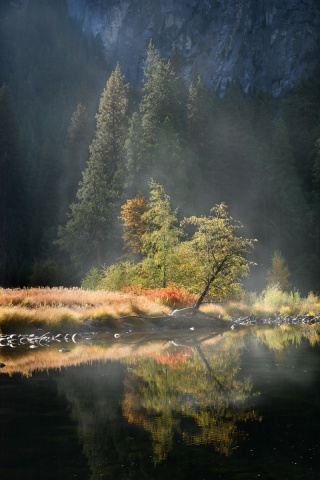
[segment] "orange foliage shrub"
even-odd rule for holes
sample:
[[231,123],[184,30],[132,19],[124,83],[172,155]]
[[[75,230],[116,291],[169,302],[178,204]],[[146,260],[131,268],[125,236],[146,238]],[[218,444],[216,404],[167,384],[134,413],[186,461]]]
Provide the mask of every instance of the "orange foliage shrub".
[[149,358],[153,358],[158,364],[167,365],[173,368],[174,368],[182,364],[186,363],[192,352],[191,348],[187,348],[175,353],[169,354],[148,354]]
[[144,295],[149,299],[157,303],[170,307],[175,308],[179,308],[191,306],[195,303],[197,297],[190,293],[182,287],[179,287],[174,284],[169,284],[166,288],[148,289],[144,289],[140,286],[136,286],[124,287],[121,291],[124,293],[128,293],[136,295]]

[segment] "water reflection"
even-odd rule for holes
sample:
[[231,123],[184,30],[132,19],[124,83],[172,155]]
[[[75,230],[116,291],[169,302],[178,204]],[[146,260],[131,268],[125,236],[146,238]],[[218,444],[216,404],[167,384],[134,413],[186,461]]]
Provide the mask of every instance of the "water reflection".
[[174,436],[178,434],[186,444],[211,444],[220,453],[229,455],[234,447],[246,435],[237,427],[240,422],[259,419],[259,415],[246,402],[252,393],[252,383],[249,377],[239,378],[241,348],[244,342],[234,342],[233,348],[227,348],[224,341],[208,346],[204,342],[203,346],[175,348],[163,354],[156,353],[135,360],[130,366],[130,370],[126,375],[124,397],[122,404],[123,415],[131,422],[142,427],[151,434],[155,463],[164,460],[172,448]]
[[[190,331],[123,333],[119,338],[110,333],[95,334],[78,344],[68,343],[67,353],[59,351],[64,344],[31,350],[27,348],[1,348],[0,361],[6,365],[0,372],[0,376],[11,375],[15,379],[17,373],[30,380],[40,372],[46,371],[57,386],[60,397],[66,399],[92,474],[91,480],[106,478],[163,478],[164,467],[171,472],[173,458],[183,460],[187,465],[181,478],[187,478],[188,469],[195,469],[193,476],[197,479],[201,461],[210,465],[213,459],[235,457],[239,448],[247,443],[258,425],[264,422],[264,415],[261,409],[263,393],[266,387],[263,369],[273,354],[273,369],[283,366],[274,373],[290,379],[292,358],[285,353],[291,348],[303,345],[316,346],[320,341],[319,325],[283,325],[275,328],[251,327],[236,331],[202,329]],[[223,462],[206,473],[201,473],[201,478],[212,478],[210,474],[219,470],[222,476],[228,467]],[[197,455],[189,466],[187,458],[191,451],[202,446],[210,450],[197,450]]]

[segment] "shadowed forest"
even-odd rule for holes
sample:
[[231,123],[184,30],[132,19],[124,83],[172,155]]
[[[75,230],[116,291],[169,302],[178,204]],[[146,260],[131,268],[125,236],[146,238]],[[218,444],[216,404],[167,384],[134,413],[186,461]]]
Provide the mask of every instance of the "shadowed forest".
[[109,65],[105,58],[101,40],[84,36],[79,25],[68,17],[65,2],[32,0],[19,10],[8,2],[0,3],[0,287],[78,285],[92,267],[108,266],[119,260],[129,260],[135,253],[125,251],[120,207],[139,194],[149,196],[150,179],[162,185],[178,220],[191,215],[207,215],[214,205],[224,202],[232,216],[244,224],[244,235],[258,240],[251,256],[255,264],[246,283],[247,290],[263,289],[274,252],[280,250],[291,273],[290,284],[304,294],[311,290],[320,293],[320,107],[319,83],[317,78],[303,80],[291,91],[284,92],[281,97],[273,98],[265,92],[252,91],[244,95],[236,82],[229,85],[223,97],[202,82],[198,72],[193,72],[188,83],[182,76],[183,61],[175,50],[169,58],[162,58],[152,40],[145,50],[144,78],[141,85],[128,84],[121,70],[121,64]]

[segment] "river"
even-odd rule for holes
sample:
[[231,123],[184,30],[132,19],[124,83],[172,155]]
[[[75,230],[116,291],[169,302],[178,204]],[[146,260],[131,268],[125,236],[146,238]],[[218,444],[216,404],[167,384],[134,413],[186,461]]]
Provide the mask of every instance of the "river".
[[50,341],[13,343],[3,342],[0,351],[0,451],[0,478],[11,480],[81,479],[85,480],[178,479],[208,480],[221,478],[236,479],[317,479],[320,465],[319,417],[320,411],[320,325],[294,325],[264,326],[243,327],[238,330],[206,328],[132,332],[90,332],[72,337],[46,335]]

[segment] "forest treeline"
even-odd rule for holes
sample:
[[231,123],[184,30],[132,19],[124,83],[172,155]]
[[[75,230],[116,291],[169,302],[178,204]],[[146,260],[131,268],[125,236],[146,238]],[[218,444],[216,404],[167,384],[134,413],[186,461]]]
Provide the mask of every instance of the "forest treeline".
[[144,79],[141,86],[128,84],[122,72],[121,59],[116,67],[107,65],[100,40],[85,37],[76,23],[68,18],[65,1],[30,0],[21,10],[1,4],[0,54],[0,205],[0,285],[5,286],[78,284],[91,267],[112,264],[119,258],[126,259],[120,214],[122,205],[139,194],[148,195],[150,179],[162,185],[179,218],[195,215],[208,215],[212,207],[223,202],[227,205],[231,215],[243,223],[246,236],[258,239],[252,258],[257,264],[248,280],[248,289],[263,288],[274,250],[281,251],[290,269],[292,284],[303,292],[320,290],[319,234],[320,220],[320,94],[316,81],[305,80],[279,98],[273,98],[265,92],[243,92],[236,82],[230,84],[223,96],[204,84],[197,72],[192,72],[189,82],[183,78],[183,59],[174,51],[169,59],[163,59],[151,41],[145,53]]

